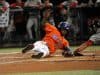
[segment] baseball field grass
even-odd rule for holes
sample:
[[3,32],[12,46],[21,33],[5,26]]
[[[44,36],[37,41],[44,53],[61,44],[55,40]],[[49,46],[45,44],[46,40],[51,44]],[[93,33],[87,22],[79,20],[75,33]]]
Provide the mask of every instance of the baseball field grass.
[[[5,53],[15,52],[19,52],[24,48],[0,48],[0,53],[4,52]],[[100,50],[100,46],[92,46],[88,47],[85,51],[91,51]],[[79,46],[71,46],[71,47],[73,51]]]
[[49,72],[41,72],[27,73],[15,73],[17,74],[14,73],[10,74],[12,73],[8,74],[5,75],[100,75],[100,71],[92,70],[81,70],[77,71],[63,71]]

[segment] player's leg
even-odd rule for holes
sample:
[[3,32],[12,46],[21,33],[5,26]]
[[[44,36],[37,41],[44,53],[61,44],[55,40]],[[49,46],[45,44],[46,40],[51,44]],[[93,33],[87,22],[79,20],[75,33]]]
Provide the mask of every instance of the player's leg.
[[35,55],[33,55],[30,57],[37,59],[38,59],[42,58],[43,54],[43,52],[39,52]]
[[92,45],[93,43],[93,41],[89,40],[79,46],[74,52],[74,55],[77,56],[82,56],[84,55],[79,52],[81,52],[87,48],[87,47]]
[[93,45],[94,42],[95,44],[95,42],[100,40],[100,33],[96,34],[95,34],[91,36],[89,40],[82,44],[74,51],[74,55],[77,56],[82,56],[84,55],[79,52],[81,52],[87,48],[89,46]]
[[49,49],[45,42],[43,41],[38,41],[34,44],[34,48],[32,50],[34,51],[34,55],[33,53],[32,58],[34,58],[38,59],[43,58],[49,55]]
[[34,45],[32,44],[28,44],[23,50],[22,48],[22,53],[26,53],[28,51],[33,49],[34,47]]

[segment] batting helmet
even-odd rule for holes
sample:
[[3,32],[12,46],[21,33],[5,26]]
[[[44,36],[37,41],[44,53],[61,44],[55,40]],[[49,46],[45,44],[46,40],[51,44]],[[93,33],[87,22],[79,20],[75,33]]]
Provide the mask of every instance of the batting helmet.
[[69,30],[71,27],[71,25],[67,22],[60,22],[60,24],[58,26],[59,29]]

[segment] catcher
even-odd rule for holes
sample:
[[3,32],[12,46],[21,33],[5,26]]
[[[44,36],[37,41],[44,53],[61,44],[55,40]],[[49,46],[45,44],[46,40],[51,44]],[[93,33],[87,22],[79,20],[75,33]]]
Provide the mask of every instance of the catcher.
[[92,35],[89,39],[90,40],[88,40],[80,45],[74,52],[74,55],[77,56],[84,56],[82,55],[84,54],[80,53],[88,47],[100,41],[100,22],[99,20],[97,24],[93,24],[97,26],[95,26],[96,28],[96,33]]
[[[54,53],[55,53],[57,49],[62,49],[62,55],[65,57],[73,56],[73,54],[70,48],[69,47],[69,42],[61,35],[64,33],[66,33],[66,31],[61,31],[61,34],[59,31],[56,27],[47,22],[43,25],[44,27],[43,26],[45,33],[45,34],[44,38],[40,41],[36,41],[35,43],[27,45],[22,51],[23,54],[31,50],[32,50],[37,54],[32,55],[32,58],[37,58],[38,59],[43,58],[49,56]],[[69,29],[68,26],[65,26],[65,28],[62,24],[61,28],[62,30],[66,30]]]

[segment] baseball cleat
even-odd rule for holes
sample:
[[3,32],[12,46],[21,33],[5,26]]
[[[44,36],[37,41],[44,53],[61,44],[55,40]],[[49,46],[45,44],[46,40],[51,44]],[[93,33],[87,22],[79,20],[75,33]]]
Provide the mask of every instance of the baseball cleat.
[[75,51],[74,54],[74,56],[84,56],[84,55],[80,53]]
[[34,47],[33,44],[28,44],[22,51],[22,53],[25,53],[30,50]]
[[43,55],[43,53],[41,52],[36,55],[32,55],[31,57],[36,59],[40,59]]

